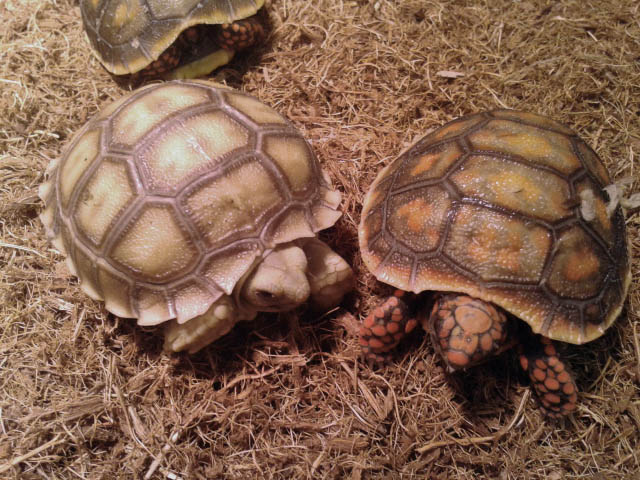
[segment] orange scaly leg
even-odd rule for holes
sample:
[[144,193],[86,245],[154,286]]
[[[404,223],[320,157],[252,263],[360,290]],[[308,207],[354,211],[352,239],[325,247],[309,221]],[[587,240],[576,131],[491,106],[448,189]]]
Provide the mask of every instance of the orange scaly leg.
[[234,51],[239,51],[244,50],[260,42],[265,36],[264,28],[256,16],[252,16],[245,19],[236,21],[230,24],[221,24],[217,37],[218,44],[223,48]]
[[450,370],[464,369],[482,362],[490,356],[495,355],[512,346],[514,343],[507,333],[507,320],[505,314],[489,303],[466,295],[456,294],[437,295],[430,317],[423,326],[430,333],[435,348],[440,353]]
[[416,327],[417,321],[411,316],[409,307],[403,298],[407,293],[397,289],[393,295],[386,299],[382,304],[375,308],[363,322],[360,329],[360,344],[365,358],[370,366],[387,364],[391,357],[390,350],[394,348],[404,336]]
[[567,415],[576,409],[577,401],[577,389],[574,381],[565,364],[559,357],[553,341],[540,335],[535,335],[527,339],[520,347],[520,364],[530,377],[535,392],[546,412],[551,417],[557,418]]

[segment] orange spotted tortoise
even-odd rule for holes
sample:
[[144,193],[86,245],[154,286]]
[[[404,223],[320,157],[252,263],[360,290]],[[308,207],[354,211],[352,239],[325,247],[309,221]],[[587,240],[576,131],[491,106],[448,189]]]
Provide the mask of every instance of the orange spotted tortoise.
[[254,97],[204,81],[173,81],[141,88],[104,108],[72,138],[60,159],[51,163],[39,193],[47,206],[40,217],[55,247],[67,255],[67,265],[89,297],[105,301],[106,309],[121,317],[136,318],[139,325],[154,325],[169,321],[164,337],[167,350],[195,352],[228,332],[237,321],[254,319],[258,312],[288,311],[307,301],[324,310],[336,306],[354,282],[350,266],[314,234],[333,225],[339,217],[340,192],[335,191],[305,139],[284,117]]
[[170,2],[163,0],[81,0],[80,5],[84,27],[94,53],[107,70],[116,75],[134,74],[135,78],[146,78],[163,77],[169,79],[192,78],[205,75],[230,61],[236,51],[244,50],[258,43],[264,35],[264,29],[256,14],[264,4],[264,0],[174,0]]
[[552,417],[564,416],[576,408],[577,392],[573,378],[558,352],[556,341],[583,344],[601,336],[621,312],[631,279],[622,207],[611,205],[604,187],[612,183],[607,170],[594,151],[565,126],[539,115],[509,110],[498,110],[462,117],[419,139],[378,175],[365,197],[358,238],[365,265],[378,279],[399,289],[365,318],[359,335],[364,356],[371,365],[385,363],[397,342],[419,323],[429,332],[434,345],[450,371],[470,367],[518,343],[521,367],[527,372],[541,404]]

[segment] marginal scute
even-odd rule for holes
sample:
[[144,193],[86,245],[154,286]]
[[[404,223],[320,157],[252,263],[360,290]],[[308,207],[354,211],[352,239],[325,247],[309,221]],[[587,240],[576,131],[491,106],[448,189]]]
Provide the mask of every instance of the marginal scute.
[[314,222],[313,229],[316,232],[334,225],[338,219],[342,216],[342,212],[339,210],[333,209],[320,204],[314,204],[311,209],[311,214],[313,218]]
[[329,206],[330,208],[334,209],[338,209],[340,205],[342,196],[339,191],[330,189],[323,185],[320,189],[322,193],[322,202]]
[[392,285],[399,283],[411,285],[411,276],[412,272],[413,258],[398,252],[393,252],[390,256],[383,259],[383,264],[379,265],[375,273],[383,281]]
[[142,326],[150,326],[162,323],[172,318],[171,312],[168,306],[166,295],[161,291],[140,287],[134,292],[133,296],[137,303],[137,309],[140,313],[137,323]]
[[361,223],[359,235],[368,238],[372,238],[378,235],[382,232],[383,224],[383,212],[381,208],[371,211],[369,211],[367,217],[363,219]]
[[66,264],[71,274],[77,277],[77,269],[75,265],[75,256],[76,246],[71,232],[65,222],[60,222],[59,227],[59,235],[54,240],[54,245],[58,250],[67,254]]
[[616,229],[613,227],[612,221],[607,212],[607,200],[605,192],[587,176],[586,176],[575,184],[576,195],[580,200],[580,214],[584,221],[599,234],[611,249],[614,246],[615,240],[614,234]]
[[179,324],[184,323],[206,312],[214,302],[215,297],[204,287],[195,282],[191,282],[180,286],[173,294],[176,311],[176,318]]
[[81,287],[93,300],[103,300],[104,296],[101,291],[97,276],[97,270],[96,259],[94,256],[85,254],[82,248],[78,247],[74,252],[75,267],[77,271],[77,274],[80,279]]
[[98,261],[98,281],[101,291],[104,292],[105,302],[105,308],[114,314],[120,317],[129,318],[135,317],[130,301],[131,286],[129,282],[124,280],[121,276],[113,274],[111,268],[107,267],[103,261]]
[[236,247],[225,249],[209,258],[204,265],[202,269],[202,274],[211,281],[226,294],[230,296],[237,283],[254,264],[261,252],[257,243],[247,243]]
[[587,169],[595,179],[599,182],[601,187],[611,184],[611,179],[607,170],[602,162],[592,148],[590,147],[583,141],[578,139],[575,143],[577,149]]
[[308,222],[306,216],[305,209],[293,207],[287,210],[277,218],[273,220],[265,237],[266,243],[271,246],[288,242],[301,238],[314,237],[314,232]]

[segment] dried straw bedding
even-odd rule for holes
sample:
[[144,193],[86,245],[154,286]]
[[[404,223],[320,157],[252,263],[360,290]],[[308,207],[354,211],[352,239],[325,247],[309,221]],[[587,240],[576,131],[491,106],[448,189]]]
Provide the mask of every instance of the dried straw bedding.
[[284,0],[266,2],[271,31],[267,42],[253,53],[239,56],[212,78],[256,96],[290,118],[310,142],[343,195],[344,217],[322,237],[352,264],[360,280],[341,308],[320,317],[304,310],[287,314],[261,316],[255,323],[238,325],[228,336],[194,356],[163,354],[160,334],[111,315],[84,295],[65,269],[63,258],[48,245],[37,217],[42,207],[36,195],[46,165],[60,154],[65,141],[101,107],[129,88],[113,81],[92,56],[80,28],[78,2],[66,0],[5,0],[0,6],[4,27],[0,33],[0,219],[0,380],[0,475],[9,478],[463,478],[640,479],[640,296],[638,288],[638,211],[626,212],[633,259],[633,281],[625,312],[607,334],[586,346],[566,348],[582,393],[577,413],[560,423],[544,419],[511,352],[465,374],[446,375],[425,336],[418,331],[404,343],[395,363],[384,371],[370,371],[358,361],[357,326],[362,317],[389,291],[365,270],[357,251],[357,227],[363,195],[381,167],[418,136],[460,115],[501,106],[545,114],[570,126],[597,151],[616,180],[629,179],[628,192],[637,191],[640,144],[640,10],[633,0],[512,2],[505,0],[472,2]]

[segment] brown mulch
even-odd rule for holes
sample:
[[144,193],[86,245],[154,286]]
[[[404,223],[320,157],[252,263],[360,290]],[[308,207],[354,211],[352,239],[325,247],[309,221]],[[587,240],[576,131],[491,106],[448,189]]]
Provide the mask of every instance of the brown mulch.
[[479,1],[369,0],[274,0],[266,2],[271,31],[266,44],[214,73],[213,78],[254,95],[289,117],[307,137],[344,197],[344,217],[323,237],[352,263],[359,279],[356,291],[335,311],[321,317],[306,311],[260,317],[255,323],[238,325],[229,335],[194,356],[163,354],[161,333],[114,316],[84,294],[64,266],[63,257],[49,245],[37,215],[43,207],[36,193],[48,161],[59,156],[66,140],[102,106],[122,95],[126,87],[113,81],[91,54],[82,30],[77,0],[3,0],[0,4],[0,316],[0,478],[98,478],[191,479],[301,478],[372,479],[640,479],[640,214],[627,211],[627,225],[633,257],[633,282],[624,315],[600,340],[566,350],[581,392],[579,410],[567,420],[553,421],[542,416],[512,351],[464,374],[448,375],[421,331],[404,343],[391,367],[373,372],[360,362],[356,326],[386,291],[364,268],[357,250],[357,233],[362,197],[378,171],[419,135],[461,115],[499,107],[527,110],[553,117],[571,127],[597,151],[616,180],[631,178],[629,193],[640,191],[640,8],[636,0]]

